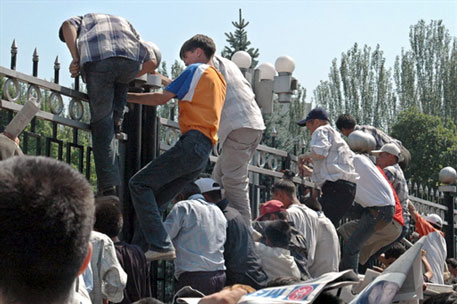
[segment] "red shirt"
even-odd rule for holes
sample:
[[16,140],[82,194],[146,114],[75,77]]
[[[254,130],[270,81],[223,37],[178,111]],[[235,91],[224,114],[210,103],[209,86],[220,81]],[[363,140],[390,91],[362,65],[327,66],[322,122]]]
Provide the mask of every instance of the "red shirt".
[[395,213],[393,217],[393,219],[400,223],[403,227],[404,225],[404,220],[402,212],[402,207],[400,203],[400,201],[394,188],[392,184],[387,177],[384,172],[383,169],[378,166],[376,166],[381,173],[387,181],[389,184],[392,190],[394,196],[395,202]]

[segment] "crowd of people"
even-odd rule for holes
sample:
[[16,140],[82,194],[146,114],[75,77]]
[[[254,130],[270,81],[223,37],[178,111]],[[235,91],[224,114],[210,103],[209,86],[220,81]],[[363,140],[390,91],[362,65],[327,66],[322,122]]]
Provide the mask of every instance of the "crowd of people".
[[[423,238],[423,280],[430,283],[455,285],[457,278],[457,261],[447,258],[442,219],[438,214],[420,215],[408,197],[408,188],[403,171],[410,159],[409,153],[400,141],[371,126],[359,126],[350,114],[340,114],[333,129],[327,112],[318,106],[297,124],[307,128],[311,136],[309,151],[299,156],[298,174],[310,177],[316,187],[303,196],[298,196],[292,173],[288,172],[272,186],[271,199],[261,204],[259,217],[252,220],[249,198],[248,164],[261,139],[265,124],[249,83],[234,63],[215,54],[216,46],[210,37],[199,34],[184,42],[179,53],[187,68],[174,80],[161,76],[165,89],[153,93],[128,93],[128,83],[138,75],[155,72],[161,58],[160,50],[155,44],[143,41],[130,23],[122,17],[102,14],[89,14],[65,20],[59,31],[59,38],[67,44],[73,59],[69,69],[73,77],[81,74],[87,85],[91,115],[91,128],[98,186],[96,196],[84,177],[65,163],[43,157],[23,156],[16,142],[6,134],[1,135],[0,188],[0,270],[0,303],[94,303],[161,303],[151,297],[150,260],[173,260],[176,298],[189,292],[202,298],[199,303],[237,303],[243,295],[262,288],[297,283],[333,272],[348,270],[363,274],[368,268],[383,271],[406,251],[401,241]],[[121,131],[125,102],[160,106],[174,98],[179,99],[179,127],[182,135],[175,145],[136,173],[129,181],[129,188],[138,224],[131,243],[119,238],[123,220],[116,188],[121,183],[112,144]],[[222,149],[211,175],[204,174],[211,150],[218,141]],[[342,303],[339,299],[325,293],[314,303]],[[163,213],[171,201],[172,206],[164,221]]]

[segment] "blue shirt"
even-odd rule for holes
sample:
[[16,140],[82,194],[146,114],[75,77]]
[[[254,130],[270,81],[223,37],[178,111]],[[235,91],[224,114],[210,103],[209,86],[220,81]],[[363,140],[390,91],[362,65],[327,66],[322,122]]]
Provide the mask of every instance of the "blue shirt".
[[87,15],[73,17],[67,20],[75,27],[78,33],[77,45],[80,56],[80,64],[82,66],[86,62],[98,61],[112,57],[124,57],[135,61],[142,62],[150,60],[150,55],[148,49],[140,40],[140,36],[129,22],[125,18],[104,14],[96,14],[92,13]]
[[175,268],[175,276],[178,280],[182,272],[211,271],[225,270],[224,261],[224,244],[226,240],[226,232],[227,222],[221,210],[214,204],[206,202],[201,194],[192,195],[188,200],[180,201],[174,205],[164,224],[166,230],[171,238],[176,251],[176,258],[174,262]]

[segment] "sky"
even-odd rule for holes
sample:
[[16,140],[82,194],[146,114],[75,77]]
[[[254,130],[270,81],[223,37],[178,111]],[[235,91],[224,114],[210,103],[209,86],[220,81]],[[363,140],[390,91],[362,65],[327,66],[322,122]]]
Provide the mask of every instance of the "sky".
[[71,58],[65,44],[58,39],[58,30],[63,21],[72,16],[93,12],[123,16],[131,22],[143,39],[155,42],[160,48],[169,68],[178,56],[183,41],[198,33],[213,37],[219,53],[227,44],[224,33],[235,31],[232,21],[237,21],[240,7],[244,17],[249,23],[246,29],[251,44],[260,51],[259,63],[266,62],[274,63],[277,57],[287,55],[293,57],[296,65],[294,76],[306,90],[308,103],[313,91],[321,80],[327,80],[329,69],[334,58],[340,59],[341,55],[357,43],[361,47],[366,44],[374,49],[378,43],[387,60],[387,66],[393,67],[395,57],[401,53],[402,48],[409,50],[409,28],[421,19],[427,21],[441,19],[453,38],[457,36],[457,0],[439,1],[371,0],[359,1],[312,1],[265,0],[261,1],[175,0],[162,1],[92,0],[73,1],[57,0],[0,0],[0,66],[10,68],[10,47],[15,38],[18,48],[17,71],[32,74],[32,54],[36,47],[40,58],[39,77],[49,80],[53,77],[53,62],[58,55],[61,65],[61,85],[72,86],[68,68]]

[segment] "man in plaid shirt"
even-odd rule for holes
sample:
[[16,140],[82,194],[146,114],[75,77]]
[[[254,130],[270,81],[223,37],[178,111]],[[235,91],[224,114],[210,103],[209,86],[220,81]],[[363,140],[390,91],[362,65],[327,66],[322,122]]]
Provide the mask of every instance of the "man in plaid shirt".
[[80,74],[87,85],[91,115],[91,128],[93,143],[93,147],[100,197],[118,200],[114,187],[121,183],[112,144],[115,133],[119,133],[128,91],[128,83],[136,77],[148,72],[152,72],[159,65],[161,57],[160,51],[154,44],[141,41],[139,35],[130,23],[124,18],[111,15],[90,13],[83,16],[72,17],[64,22],[60,28],[59,33],[60,40],[66,43],[73,59],[69,67],[72,78]]

